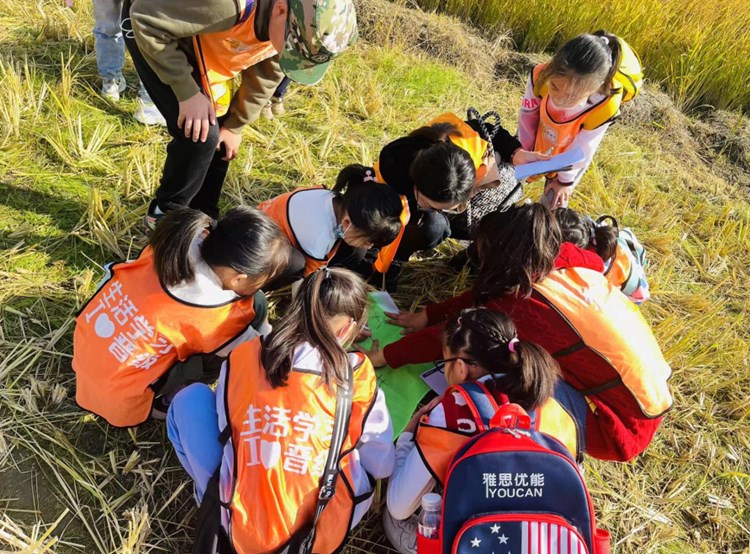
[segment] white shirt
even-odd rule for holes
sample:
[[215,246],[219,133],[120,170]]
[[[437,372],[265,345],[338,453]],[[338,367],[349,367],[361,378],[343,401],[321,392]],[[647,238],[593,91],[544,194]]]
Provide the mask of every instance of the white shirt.
[[333,249],[338,239],[336,235],[337,222],[333,206],[334,192],[326,189],[310,189],[298,191],[290,197],[288,207],[289,223],[294,235],[304,254],[312,258],[320,260],[325,259],[327,254]]
[[[572,183],[576,186],[589,166],[610,124],[606,123],[593,130],[582,129],[566,149],[580,148],[584,152],[586,161],[581,167],[558,173],[558,178],[561,183]],[[536,138],[540,117],[541,98],[534,95],[531,79],[529,79],[522,102],[522,106],[519,112],[518,127],[518,137],[524,150],[534,151]],[[594,104],[602,100],[606,97],[599,92],[590,97],[581,105],[560,110],[565,119],[570,119],[580,114]]]

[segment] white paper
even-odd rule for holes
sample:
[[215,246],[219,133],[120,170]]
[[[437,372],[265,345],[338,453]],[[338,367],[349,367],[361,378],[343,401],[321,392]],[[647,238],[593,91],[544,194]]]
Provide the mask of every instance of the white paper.
[[526,179],[533,176],[563,171],[582,166],[586,160],[584,151],[580,148],[575,148],[552,157],[546,161],[541,161],[520,165],[515,167],[515,178],[519,181]]
[[390,295],[387,291],[377,291],[369,293],[371,297],[380,308],[389,313],[399,313],[399,309]]
[[420,375],[423,381],[435,392],[441,397],[448,388],[448,384],[445,377],[444,368],[444,364],[438,363],[432,368],[424,372]]

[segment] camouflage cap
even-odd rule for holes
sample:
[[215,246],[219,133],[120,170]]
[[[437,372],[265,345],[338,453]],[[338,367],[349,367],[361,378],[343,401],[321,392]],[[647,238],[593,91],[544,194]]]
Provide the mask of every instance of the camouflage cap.
[[284,73],[294,81],[304,85],[313,85],[321,80],[329,65],[331,60],[355,42],[358,36],[355,8],[352,0],[289,0],[289,15],[285,46],[280,55],[280,64]]

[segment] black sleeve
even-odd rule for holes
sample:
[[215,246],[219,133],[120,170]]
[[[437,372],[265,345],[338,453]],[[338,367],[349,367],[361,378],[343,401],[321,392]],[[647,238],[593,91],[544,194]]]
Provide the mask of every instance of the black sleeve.
[[[514,152],[519,148],[521,148],[521,144],[519,140],[508,132],[504,127],[500,126],[495,136],[492,140],[492,143],[494,151],[499,154],[503,162],[508,163],[512,163],[512,157]],[[473,120],[466,122],[471,128],[482,136],[482,132],[477,121]]]

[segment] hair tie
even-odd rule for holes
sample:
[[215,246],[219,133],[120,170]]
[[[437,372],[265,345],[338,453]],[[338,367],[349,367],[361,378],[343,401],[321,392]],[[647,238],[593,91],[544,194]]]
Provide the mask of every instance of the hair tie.
[[605,36],[602,36],[600,37],[602,41],[605,45],[609,46],[609,38]]
[[512,338],[508,343],[508,350],[512,353],[516,353],[516,347],[515,345],[519,343],[519,339],[517,338]]
[[374,182],[375,180],[374,176],[370,170],[366,170],[365,175],[363,178],[363,182]]
[[459,328],[462,324],[462,316],[459,316],[456,321],[458,327],[459,325]]

